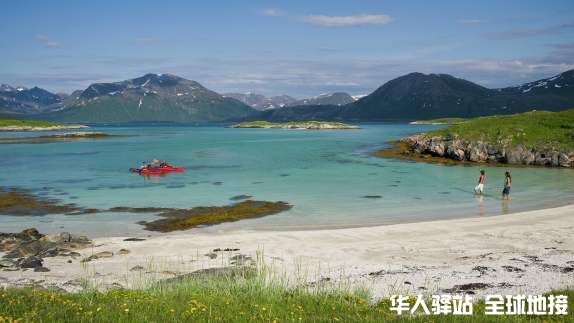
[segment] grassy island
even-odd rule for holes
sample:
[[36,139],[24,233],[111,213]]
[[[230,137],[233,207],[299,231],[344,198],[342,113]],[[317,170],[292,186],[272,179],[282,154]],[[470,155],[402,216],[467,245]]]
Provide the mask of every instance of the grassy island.
[[57,130],[61,130],[78,129],[87,128],[87,126],[79,125],[73,125],[53,122],[38,120],[30,120],[8,119],[0,119],[0,131],[38,131]]
[[330,122],[310,121],[296,122],[278,123],[274,123],[266,121],[252,121],[248,122],[244,122],[234,125],[230,126],[230,128],[247,128],[282,129],[337,129],[358,129],[358,126],[350,125],[338,122]]
[[392,143],[392,148],[374,153],[382,157],[393,157],[419,160],[438,161],[481,162],[561,167],[574,168],[574,108],[560,112],[534,111],[519,114],[504,116],[491,116],[472,119],[440,129],[404,138],[397,142]]

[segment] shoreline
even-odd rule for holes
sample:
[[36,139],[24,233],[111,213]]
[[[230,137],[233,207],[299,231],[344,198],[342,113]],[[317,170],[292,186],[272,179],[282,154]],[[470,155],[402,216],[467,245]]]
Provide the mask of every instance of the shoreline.
[[54,126],[44,126],[46,127],[38,126],[8,126],[0,127],[0,132],[22,132],[43,131],[54,131],[71,130],[75,130],[86,129],[90,127],[83,125],[56,125]]
[[[375,298],[386,297],[397,291],[409,294],[451,292],[473,293],[478,297],[491,293],[539,293],[561,288],[572,288],[574,284],[574,203],[566,206],[497,216],[430,221],[369,227],[302,231],[236,231],[231,233],[213,232],[190,232],[148,237],[142,236],[143,241],[124,241],[125,237],[95,238],[93,248],[78,250],[81,256],[69,263],[66,257],[45,258],[46,266],[52,271],[44,273],[29,271],[0,272],[0,286],[24,286],[32,284],[57,287],[70,291],[81,289],[79,282],[86,278],[101,289],[116,287],[136,288],[142,280],[167,279],[200,269],[229,266],[233,259],[239,257],[250,261],[261,257],[266,264],[289,279],[311,283],[327,279],[359,286],[369,286]],[[82,263],[81,258],[108,251],[114,255]],[[120,249],[128,250],[128,254],[117,254]],[[306,273],[301,278],[301,268]],[[142,269],[134,272],[139,265]]]
[[374,150],[371,155],[378,158],[384,158],[427,163],[432,164],[439,164],[445,166],[454,166],[477,167],[483,166],[494,167],[529,168],[560,169],[567,169],[572,167],[567,167],[533,164],[511,163],[484,161],[459,160],[447,157],[435,156],[431,154],[414,152],[409,144],[401,140],[385,142],[389,146],[381,149]]

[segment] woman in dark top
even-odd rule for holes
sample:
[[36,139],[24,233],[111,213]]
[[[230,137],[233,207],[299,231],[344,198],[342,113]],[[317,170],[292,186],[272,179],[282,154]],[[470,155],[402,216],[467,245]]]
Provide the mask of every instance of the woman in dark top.
[[504,186],[502,196],[503,199],[509,199],[510,190],[512,182],[511,176],[509,172],[508,171],[505,173]]

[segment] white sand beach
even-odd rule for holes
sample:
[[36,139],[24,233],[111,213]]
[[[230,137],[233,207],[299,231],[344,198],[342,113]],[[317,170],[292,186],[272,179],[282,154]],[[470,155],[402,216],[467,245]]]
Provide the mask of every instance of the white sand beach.
[[[203,268],[228,266],[233,256],[241,255],[255,259],[260,251],[265,262],[281,275],[309,283],[324,281],[347,283],[369,287],[376,298],[396,293],[409,294],[449,292],[470,292],[478,297],[493,293],[499,294],[540,293],[562,288],[574,287],[574,204],[561,207],[504,215],[348,229],[305,231],[209,233],[186,232],[152,237],[140,237],[145,241],[124,241],[125,237],[95,239],[93,248],[79,250],[82,255],[69,262],[70,258],[56,257],[43,259],[50,272],[18,271],[0,271],[0,286],[36,284],[47,286],[56,286],[71,291],[79,289],[79,282],[84,278],[102,288],[120,287],[137,288],[152,280],[172,277]],[[110,252],[114,255],[82,263],[80,259],[103,252]],[[217,248],[238,250],[212,252]]]

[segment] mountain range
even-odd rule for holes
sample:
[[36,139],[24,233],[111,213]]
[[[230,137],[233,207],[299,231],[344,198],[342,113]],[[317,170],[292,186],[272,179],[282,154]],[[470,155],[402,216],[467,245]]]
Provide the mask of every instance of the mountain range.
[[231,98],[224,97],[217,93],[207,89],[197,82],[178,77],[170,74],[147,74],[141,77],[114,83],[94,83],[82,91],[76,91],[65,100],[64,108],[58,111],[42,115],[46,119],[68,122],[102,123],[149,122],[215,122],[246,117],[253,114],[255,110],[239,101]]
[[352,96],[347,93],[343,92],[325,93],[315,97],[307,98],[298,100],[290,96],[286,95],[267,97],[263,95],[249,92],[244,94],[240,93],[223,93],[224,96],[236,99],[252,107],[257,110],[265,110],[292,106],[311,105],[345,105],[354,102],[355,100]]
[[446,74],[433,74],[411,73],[387,82],[370,94],[357,100],[346,93],[338,92],[301,100],[286,96],[267,97],[251,93],[244,94],[230,93],[221,95],[204,87],[199,83],[169,74],[147,74],[141,77],[114,83],[95,83],[82,90],[75,91],[68,96],[52,93],[36,87],[30,89],[0,84],[0,115],[35,118],[69,122],[102,123],[133,122],[219,122],[233,120],[249,120],[290,121],[313,120],[380,121],[396,119],[409,120],[445,117],[471,117],[498,114],[512,114],[536,109],[556,111],[574,107],[574,69],[555,76],[511,87],[492,89]]
[[47,112],[59,108],[63,101],[63,97],[40,88],[34,87],[30,89],[23,87],[14,87],[4,84],[0,84],[0,113],[7,114],[15,113],[16,114],[31,114]]
[[558,111],[574,107],[574,69],[552,77],[512,87],[496,89],[490,89],[460,78],[445,74],[433,74],[411,73],[389,81],[367,96],[345,106],[299,106],[261,112],[251,118],[273,121],[325,120],[370,121],[431,119],[445,117],[472,117],[499,114],[513,114],[537,109],[541,110]]

